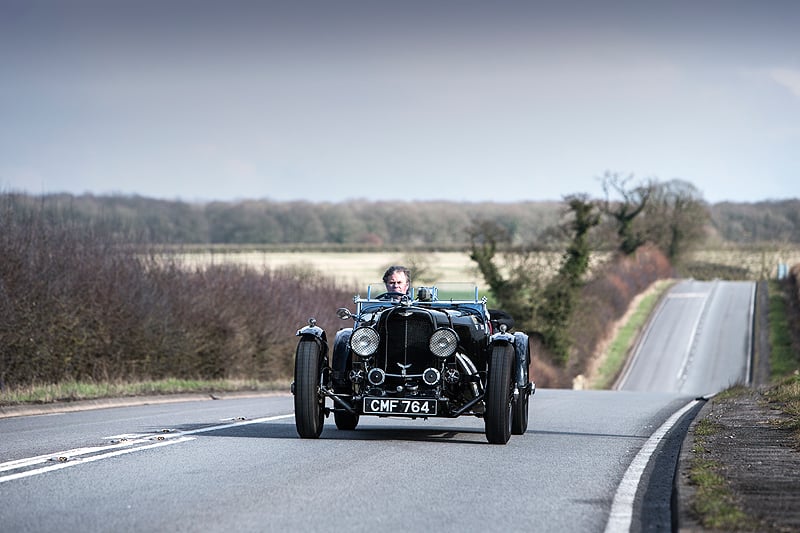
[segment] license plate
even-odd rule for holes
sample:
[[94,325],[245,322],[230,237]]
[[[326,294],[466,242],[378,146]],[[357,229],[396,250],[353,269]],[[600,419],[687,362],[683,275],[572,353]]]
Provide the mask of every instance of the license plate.
[[363,412],[366,414],[384,414],[414,416],[435,416],[437,413],[437,401],[433,399],[420,399],[373,397],[367,397],[363,399]]

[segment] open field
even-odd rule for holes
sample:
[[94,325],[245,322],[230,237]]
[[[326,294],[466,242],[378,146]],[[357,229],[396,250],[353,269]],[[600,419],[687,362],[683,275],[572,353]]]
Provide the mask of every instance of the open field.
[[[178,260],[190,267],[209,265],[236,264],[272,269],[290,267],[316,271],[331,276],[344,286],[355,285],[355,288],[362,288],[371,283],[379,282],[385,268],[393,264],[404,264],[417,273],[416,283],[433,281],[480,282],[480,276],[466,252],[338,252],[304,251],[293,252],[247,251],[238,252],[228,249],[224,251],[181,254]],[[752,248],[709,249],[690,253],[688,261],[711,263],[747,269],[750,279],[766,279],[776,277],[778,263],[790,265],[800,262],[800,247],[776,246]],[[557,265],[559,255],[554,253],[543,264]],[[597,259],[601,260],[608,254],[599,254]]]
[[768,279],[777,277],[777,269],[779,264],[793,265],[800,262],[800,247],[793,245],[765,245],[759,247],[712,249],[703,250],[690,253],[687,259],[691,261],[714,263],[729,266],[745,268],[749,273],[750,279]]
[[346,286],[353,285],[357,288],[364,288],[367,284],[379,282],[384,271],[390,265],[403,264],[421,272],[420,279],[414,281],[423,282],[432,280],[460,282],[465,281],[474,282],[478,276],[474,269],[474,264],[464,252],[414,252],[406,254],[397,252],[278,252],[257,251],[234,252],[227,252],[181,254],[180,261],[189,266],[215,265],[232,263],[258,268],[268,268],[272,269],[290,267],[318,271],[335,279]]

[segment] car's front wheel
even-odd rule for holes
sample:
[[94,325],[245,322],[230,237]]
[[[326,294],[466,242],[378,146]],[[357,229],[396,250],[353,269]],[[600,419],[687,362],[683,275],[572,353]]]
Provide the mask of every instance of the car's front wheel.
[[303,339],[298,344],[295,363],[295,393],[294,398],[296,429],[301,438],[318,438],[322,431],[324,423],[324,398],[320,393],[320,387],[322,355],[319,343],[312,339]]
[[486,409],[484,417],[486,438],[489,443],[496,444],[507,444],[511,434],[511,411],[513,384],[513,372],[514,350],[512,345],[496,345],[491,354],[490,369],[485,397]]

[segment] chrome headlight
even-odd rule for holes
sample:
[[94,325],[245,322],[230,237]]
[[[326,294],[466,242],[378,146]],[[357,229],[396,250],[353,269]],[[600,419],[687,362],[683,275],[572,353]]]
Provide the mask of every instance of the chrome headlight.
[[379,335],[375,329],[368,327],[361,327],[352,332],[350,343],[351,348],[358,356],[365,357],[369,357],[377,350],[379,343]]
[[429,344],[430,351],[437,357],[444,358],[451,356],[455,353],[458,345],[458,337],[455,331],[449,328],[442,328],[435,330],[430,339]]

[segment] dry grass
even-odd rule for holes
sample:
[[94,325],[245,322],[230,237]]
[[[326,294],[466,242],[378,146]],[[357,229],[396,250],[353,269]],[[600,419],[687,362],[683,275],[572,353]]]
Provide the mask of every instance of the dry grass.
[[94,399],[196,393],[210,393],[254,391],[262,392],[269,391],[285,392],[289,390],[289,380],[260,381],[256,380],[232,380],[228,379],[210,380],[165,379],[156,381],[136,382],[86,382],[68,381],[52,384],[37,384],[17,387],[13,389],[0,391],[0,406],[10,406],[28,404],[44,404],[56,402],[69,402]]
[[[462,281],[475,282],[479,277],[474,262],[470,260],[468,252],[345,252],[301,251],[292,252],[252,251],[237,252],[228,248],[218,252],[185,253],[178,256],[179,262],[189,267],[228,264],[237,264],[259,269],[291,267],[319,272],[331,277],[346,285],[354,285],[359,288],[378,281],[386,267],[393,264],[405,264],[416,268],[419,273],[417,281]],[[800,247],[788,245],[766,245],[758,247],[733,247],[709,249],[692,252],[687,258],[687,262],[706,263],[742,268],[747,272],[749,279],[765,279],[776,275],[777,265],[781,263],[791,265],[800,262]],[[608,257],[608,253],[596,253],[594,257],[594,266],[603,264]],[[557,265],[560,253],[548,253],[551,257],[541,263]]]
[[344,284],[362,288],[371,283],[379,282],[383,273],[388,266],[398,264],[417,266],[421,273],[416,281],[474,281],[477,275],[474,267],[466,252],[434,252],[426,253],[376,252],[277,252],[261,251],[233,252],[228,251],[217,253],[210,252],[181,254],[178,258],[179,262],[190,268],[233,263],[259,269],[294,268],[313,270]]
[[800,246],[787,244],[767,244],[759,246],[732,246],[721,248],[698,250],[687,255],[686,263],[698,263],[713,264],[742,269],[746,273],[747,279],[757,280],[768,279],[776,277],[778,264],[792,265],[800,262]]

